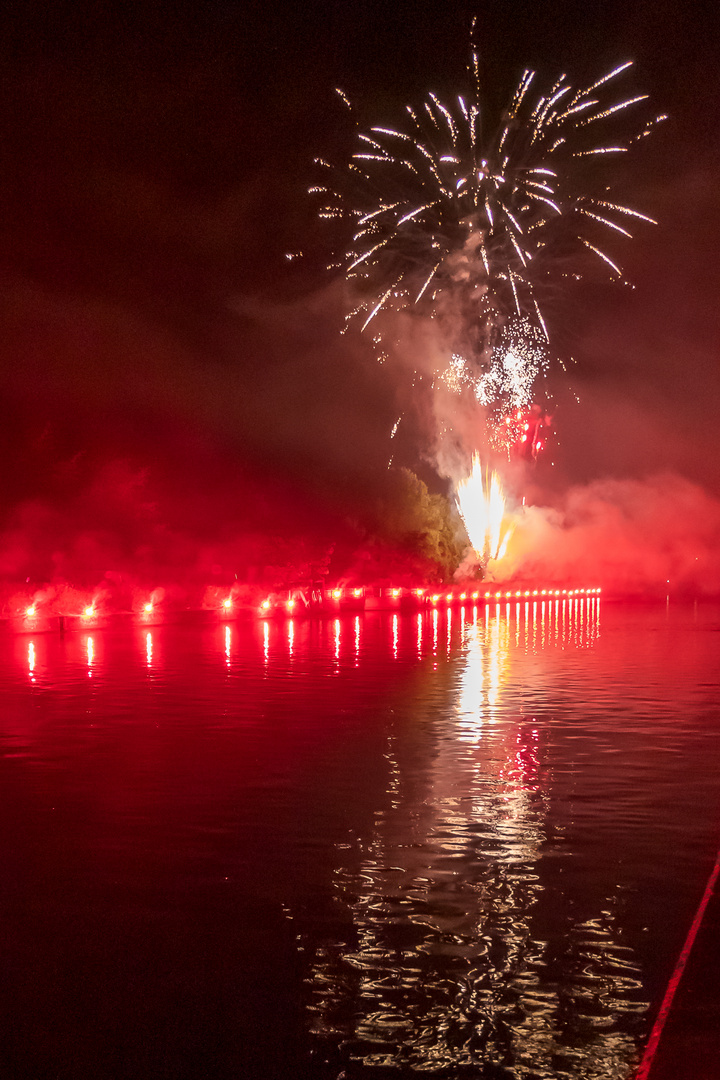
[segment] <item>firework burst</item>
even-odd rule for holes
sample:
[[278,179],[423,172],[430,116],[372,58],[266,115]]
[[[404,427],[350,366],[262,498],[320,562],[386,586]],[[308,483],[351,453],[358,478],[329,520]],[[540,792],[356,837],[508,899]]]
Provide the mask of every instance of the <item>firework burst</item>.
[[[487,138],[477,90],[447,106],[431,93],[420,109],[408,108],[404,124],[358,132],[359,148],[335,185],[332,181],[310,189],[322,197],[321,216],[350,218],[353,224],[353,238],[339,262],[360,296],[353,315],[359,316],[364,330],[383,310],[415,309],[460,330],[465,350],[487,365],[501,325],[510,317],[531,323],[549,340],[540,302],[544,284],[581,252],[591,255],[613,277],[622,279],[621,266],[604,249],[604,236],[630,236],[629,222],[653,220],[609,196],[604,169],[599,166],[629,151],[664,116],[633,124],[623,135],[620,120],[636,114],[648,96],[607,97],[632,64],[624,63],[585,88],[574,89],[564,74],[547,91],[533,97],[534,72],[525,71],[501,119],[499,127]],[[335,181],[339,174],[323,161]]]

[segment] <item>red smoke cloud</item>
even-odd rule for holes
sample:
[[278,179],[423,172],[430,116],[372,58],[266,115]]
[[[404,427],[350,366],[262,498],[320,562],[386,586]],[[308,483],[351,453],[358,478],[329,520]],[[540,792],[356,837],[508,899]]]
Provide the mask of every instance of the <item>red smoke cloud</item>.
[[660,474],[643,480],[607,479],[569,489],[558,507],[528,506],[516,515],[517,526],[505,558],[491,569],[496,580],[534,579],[553,584],[600,585],[606,590],[621,595],[664,595],[670,593],[707,595],[720,594],[720,502],[696,485],[674,474]]

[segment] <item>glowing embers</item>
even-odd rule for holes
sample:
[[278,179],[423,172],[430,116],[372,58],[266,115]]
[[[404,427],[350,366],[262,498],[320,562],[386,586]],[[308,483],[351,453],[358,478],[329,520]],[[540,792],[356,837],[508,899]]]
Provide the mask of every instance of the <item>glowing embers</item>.
[[505,523],[505,500],[500,479],[495,471],[488,476],[481,463],[479,456],[476,452],[473,456],[471,475],[457,484],[456,502],[471,544],[484,568],[491,559],[497,561],[503,558],[514,526]]

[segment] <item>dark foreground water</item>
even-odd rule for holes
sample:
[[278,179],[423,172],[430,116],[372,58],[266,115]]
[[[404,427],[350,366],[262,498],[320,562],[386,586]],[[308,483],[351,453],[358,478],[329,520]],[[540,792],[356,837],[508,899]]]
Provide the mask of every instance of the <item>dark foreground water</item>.
[[634,1066],[706,881],[720,838],[720,610],[708,607],[627,607],[589,599],[548,605],[525,603],[420,616],[375,615],[336,621],[116,630],[0,639],[0,1076],[37,1080],[325,1077],[440,1075],[500,1078],[628,1078]]

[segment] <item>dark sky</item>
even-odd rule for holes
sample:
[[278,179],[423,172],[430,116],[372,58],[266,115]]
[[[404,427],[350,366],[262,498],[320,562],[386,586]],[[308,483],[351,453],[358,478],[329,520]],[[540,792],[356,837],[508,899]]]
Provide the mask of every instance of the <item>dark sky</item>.
[[[557,485],[610,475],[639,476],[669,468],[720,492],[716,431],[720,405],[718,298],[720,238],[718,25],[684,2],[570,3],[342,3],[31,3],[4,4],[0,34],[0,330],[5,506],[52,490],[67,463],[126,456],[205,488],[208,468],[222,479],[239,469],[287,477],[295,485],[339,482],[360,487],[385,463],[397,397],[392,372],[376,366],[363,342],[339,337],[340,303],[323,270],[330,244],[305,194],[315,154],[343,155],[352,131],[332,89],[341,85],[369,116],[390,118],[430,89],[449,94],[463,85],[470,12],[478,13],[484,79],[491,107],[500,108],[525,65],[551,76],[561,69],[580,82],[629,57],[637,61],[635,80],[670,117],[624,178],[636,204],[661,222],[640,232],[623,257],[634,291],[585,286],[565,299],[557,337],[576,362],[557,382]],[[284,253],[299,250],[306,258],[290,265]]]

